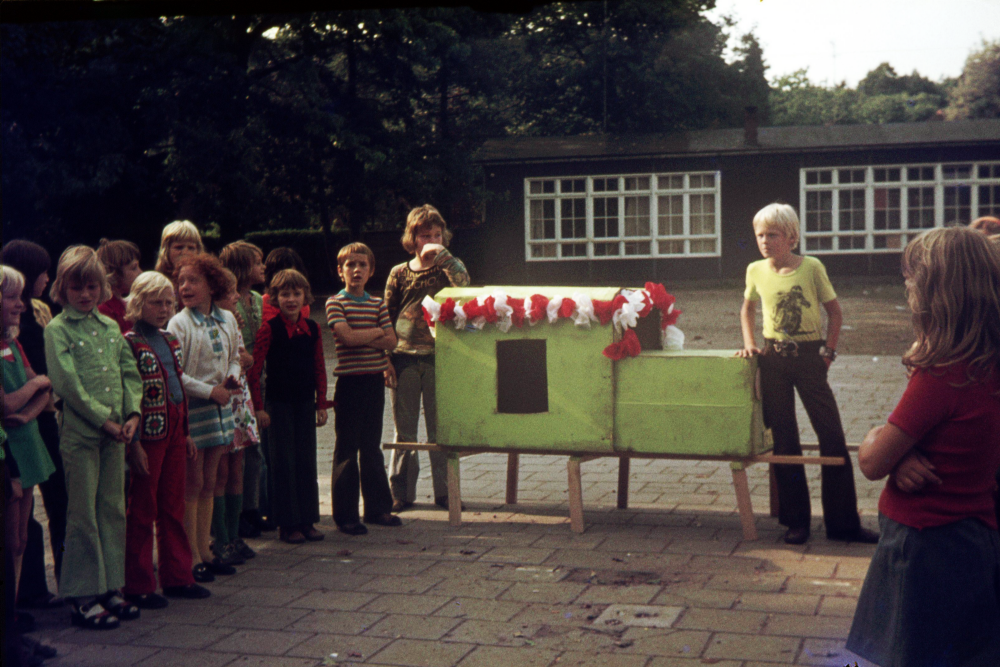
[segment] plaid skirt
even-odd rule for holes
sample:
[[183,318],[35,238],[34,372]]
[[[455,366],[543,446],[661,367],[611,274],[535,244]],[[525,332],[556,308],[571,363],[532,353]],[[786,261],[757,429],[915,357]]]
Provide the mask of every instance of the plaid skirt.
[[973,517],[946,525],[919,530],[899,523],[880,514],[881,536],[861,591],[846,647],[858,655],[883,667],[995,667],[1000,664],[1000,533]]
[[229,445],[233,441],[235,428],[232,411],[229,405],[221,406],[210,400],[189,398],[189,432],[198,450],[223,445]]

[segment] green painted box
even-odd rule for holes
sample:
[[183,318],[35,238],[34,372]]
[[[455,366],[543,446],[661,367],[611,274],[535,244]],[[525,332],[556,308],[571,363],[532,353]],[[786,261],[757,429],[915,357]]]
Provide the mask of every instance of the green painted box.
[[[584,453],[636,452],[701,456],[745,456],[765,449],[760,404],[755,392],[756,360],[736,358],[733,351],[645,351],[637,357],[614,362],[601,353],[613,340],[613,326],[594,323],[588,330],[562,318],[552,325],[547,320],[503,333],[492,323],[479,330],[456,330],[450,321],[436,325],[436,353],[437,443],[445,446]],[[462,304],[472,297],[491,295],[497,288],[511,297],[525,298],[535,294],[570,297],[579,291],[593,299],[611,300],[621,290],[614,288],[488,286],[479,288],[448,288],[434,297],[441,304],[449,297]]]

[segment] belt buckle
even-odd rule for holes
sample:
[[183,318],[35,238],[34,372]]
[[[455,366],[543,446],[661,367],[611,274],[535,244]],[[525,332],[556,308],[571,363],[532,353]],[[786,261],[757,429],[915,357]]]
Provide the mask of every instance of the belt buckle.
[[798,357],[798,345],[796,341],[792,340],[776,340],[774,343],[774,349],[781,357]]

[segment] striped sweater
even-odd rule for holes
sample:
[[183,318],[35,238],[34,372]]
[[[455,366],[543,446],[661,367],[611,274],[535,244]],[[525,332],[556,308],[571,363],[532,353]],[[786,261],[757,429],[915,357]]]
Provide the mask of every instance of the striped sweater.
[[[379,327],[386,331],[392,331],[392,325],[386,305],[382,299],[370,296],[366,291],[361,297],[355,297],[342,290],[337,294],[330,297],[326,303],[326,313],[328,325],[332,330],[339,322],[345,322],[354,330]],[[338,339],[336,343],[337,364],[333,375],[348,375],[380,373],[388,368],[386,351],[366,346],[347,346]]]

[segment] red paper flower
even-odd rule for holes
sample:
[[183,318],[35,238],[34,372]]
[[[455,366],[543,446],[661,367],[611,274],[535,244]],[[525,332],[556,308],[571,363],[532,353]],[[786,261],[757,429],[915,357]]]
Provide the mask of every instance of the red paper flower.
[[484,299],[482,314],[488,323],[496,323],[498,318],[495,308],[495,299],[492,295]]
[[480,305],[476,299],[473,299],[463,305],[463,309],[466,314],[468,321],[470,322],[476,318],[484,314],[482,305]]
[[546,317],[546,308],[549,302],[548,298],[538,294],[530,296],[532,306],[529,314],[531,322],[536,322]]
[[626,329],[621,340],[606,347],[603,351],[603,355],[613,360],[620,360],[626,357],[633,357],[638,356],[641,351],[641,346],[637,336],[633,329]]
[[572,316],[573,312],[576,307],[576,303],[572,299],[568,298],[564,298],[558,312],[559,317],[568,318]]
[[423,318],[429,328],[434,328],[435,324],[430,313],[426,307],[422,307]]
[[445,301],[441,306],[440,312],[438,320],[441,321],[452,321],[455,317],[455,310],[456,304],[453,299],[449,297]]
[[512,321],[515,327],[522,328],[526,314],[524,306],[524,299],[511,297],[507,297],[507,303],[513,310],[511,317]]

